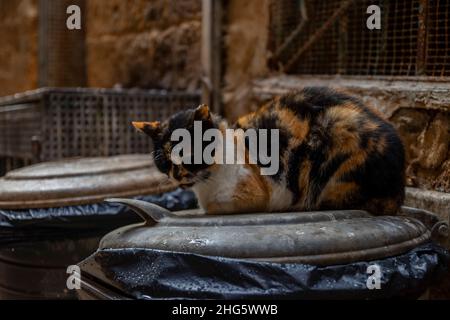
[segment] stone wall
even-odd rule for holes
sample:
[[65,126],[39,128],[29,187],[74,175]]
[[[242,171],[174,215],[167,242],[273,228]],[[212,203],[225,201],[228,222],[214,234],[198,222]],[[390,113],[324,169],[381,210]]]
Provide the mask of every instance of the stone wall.
[[[125,87],[180,89],[196,90],[200,88],[201,68],[200,60],[201,34],[201,0],[86,0],[86,9],[82,14],[86,27],[87,75],[89,87],[111,87],[118,85]],[[0,47],[0,96],[37,88],[38,84],[38,0],[0,0],[0,26],[2,43]]]
[[0,0],[0,28],[1,32],[0,57],[0,96],[12,94],[21,91],[32,89],[37,86],[37,70],[38,66],[37,49],[37,27],[38,23],[37,0]]
[[411,109],[404,108],[397,111],[390,119],[397,128],[404,142],[405,146],[408,164],[407,175],[408,180],[407,185],[414,187],[419,187],[427,189],[450,193],[450,112],[442,112],[429,110]]
[[256,78],[266,76],[268,73],[267,65],[268,51],[267,51],[269,20],[269,0],[249,0],[244,2],[240,0],[229,0],[225,9],[225,18],[226,22],[225,39],[225,58],[223,99],[225,116],[231,121],[235,120],[239,117],[257,108],[257,104],[253,103],[252,80]]
[[96,87],[111,87],[115,85],[120,85],[124,87],[159,88],[186,89],[191,90],[200,88],[201,4],[201,0],[135,0],[131,1],[115,0],[88,0],[87,7],[88,16],[87,21],[87,69],[89,86]]

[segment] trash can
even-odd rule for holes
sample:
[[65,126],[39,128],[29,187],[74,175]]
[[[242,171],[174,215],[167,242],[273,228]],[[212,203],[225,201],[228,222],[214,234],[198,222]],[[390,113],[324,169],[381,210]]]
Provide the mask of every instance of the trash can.
[[[81,288],[77,293],[81,299],[241,299],[271,298],[310,299],[336,298],[340,299],[417,298],[422,295],[430,284],[446,272],[449,256],[447,251],[432,241],[436,228],[432,231],[423,223],[416,218],[404,216],[373,216],[363,211],[335,211],[246,214],[242,215],[205,216],[196,211],[174,213],[152,204],[134,200],[112,199],[110,201],[126,204],[144,219],[143,223],[123,227],[111,232],[103,238],[97,251],[79,264]],[[412,210],[420,217],[419,210]]]
[[10,172],[0,180],[0,299],[35,299],[76,298],[75,292],[66,289],[67,267],[73,265],[88,256],[97,249],[100,238],[110,231],[121,226],[138,222],[138,218],[122,205],[103,203],[103,198],[112,196],[129,197],[153,202],[175,209],[186,209],[194,206],[195,198],[183,199],[187,195],[178,190],[174,191],[177,187],[156,169],[150,155],[124,155],[111,157],[82,158],[37,164]]

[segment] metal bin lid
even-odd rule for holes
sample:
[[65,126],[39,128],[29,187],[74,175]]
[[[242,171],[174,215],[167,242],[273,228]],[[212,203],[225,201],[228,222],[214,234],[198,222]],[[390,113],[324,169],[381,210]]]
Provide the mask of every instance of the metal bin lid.
[[379,259],[404,253],[430,240],[430,231],[417,219],[401,216],[373,216],[364,211],[353,210],[347,211],[295,212],[204,216],[199,212],[177,212],[176,214],[152,204],[130,199],[111,199],[111,201],[128,205],[145,220],[145,223],[123,227],[110,233],[103,238],[99,250],[136,248],[143,249],[152,249],[176,252],[273,262],[300,263],[319,265],[342,264],[358,261]]
[[78,158],[42,163],[12,171],[0,179],[0,209],[21,209],[57,207],[95,203],[100,202],[109,197],[128,197],[166,192],[176,188],[175,184],[168,181],[167,177],[157,170],[150,155],[123,155],[110,157]]

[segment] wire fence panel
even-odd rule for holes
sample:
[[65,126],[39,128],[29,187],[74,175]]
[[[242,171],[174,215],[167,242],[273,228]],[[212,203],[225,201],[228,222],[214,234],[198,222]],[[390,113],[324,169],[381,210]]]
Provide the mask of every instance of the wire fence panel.
[[[379,76],[409,77],[420,76],[443,78],[450,76],[450,38],[449,34],[450,2],[442,0],[282,0],[271,2],[270,48],[273,53],[271,67],[292,74],[305,74]],[[381,29],[368,29],[366,23],[369,16],[366,9],[371,5],[377,5],[381,10]]]

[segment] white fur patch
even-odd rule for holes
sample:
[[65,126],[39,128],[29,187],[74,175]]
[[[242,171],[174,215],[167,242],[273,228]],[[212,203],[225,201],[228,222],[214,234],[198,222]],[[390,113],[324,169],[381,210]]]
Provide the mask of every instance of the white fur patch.
[[229,204],[233,202],[233,196],[236,192],[237,184],[251,172],[242,165],[228,165],[224,164],[218,166],[217,171],[214,171],[206,181],[202,182],[196,183],[192,188],[199,201],[199,205],[205,210],[210,203],[218,204],[222,203]]
[[293,197],[292,193],[284,186],[287,184],[283,181],[280,183],[272,183],[271,186],[272,191],[271,193],[271,197],[269,205],[269,211],[283,211],[288,210],[292,207],[292,203]]

